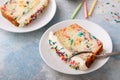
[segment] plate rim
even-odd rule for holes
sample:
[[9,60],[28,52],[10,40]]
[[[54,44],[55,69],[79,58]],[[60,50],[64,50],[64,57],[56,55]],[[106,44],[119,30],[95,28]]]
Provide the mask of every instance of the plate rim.
[[100,27],[98,28],[101,28],[108,36],[111,43],[111,51],[110,52],[114,51],[113,50],[113,45],[112,40],[108,32],[99,25],[94,22],[88,20],[80,19],[75,19],[73,20],[66,20],[58,22],[55,24],[54,24],[47,29],[43,34],[39,41],[39,53],[41,57],[45,63],[46,65],[47,63],[47,66],[56,71],[64,74],[74,75],[78,75],[87,74],[95,71],[99,69],[107,63],[110,57],[106,58],[106,60],[104,64],[100,66],[98,66],[100,67],[93,70],[94,71],[90,71],[80,74],[82,73],[77,73],[71,74],[73,73],[68,73],[60,71],[59,71],[50,65],[48,63],[45,59],[42,54],[41,47],[40,45],[43,43],[41,42],[43,38],[50,29],[51,29],[56,25],[69,21],[82,21],[80,20],[85,21],[86,21],[94,24],[98,26]]
[[[56,1],[54,0],[52,0],[54,4],[55,9],[54,10],[53,14],[49,20],[45,23],[44,22],[43,26],[36,28],[30,29],[29,31],[29,29],[21,31],[17,30],[16,31],[14,30],[10,30],[0,27],[0,29],[8,32],[15,33],[25,33],[32,32],[38,30],[42,28],[50,22],[54,17],[56,13],[57,8]],[[11,27],[17,27],[12,24],[10,24],[14,26]],[[0,14],[2,17],[3,17],[1,13]],[[27,27],[26,25],[25,27]]]

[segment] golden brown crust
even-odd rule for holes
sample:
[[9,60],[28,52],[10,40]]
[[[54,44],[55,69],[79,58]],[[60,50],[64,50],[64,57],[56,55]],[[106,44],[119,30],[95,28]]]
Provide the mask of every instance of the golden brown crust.
[[103,45],[100,45],[96,51],[95,53],[94,51],[95,55],[97,55],[101,54],[101,53],[103,50]]
[[87,58],[86,65],[88,67],[88,69],[95,60],[96,58],[96,55],[102,54],[101,53],[103,50],[103,46],[101,44],[98,49],[94,52],[92,53],[93,55]]
[[11,16],[7,15],[7,13],[6,13],[1,9],[2,16],[3,16],[13,24],[16,26],[19,26],[19,23],[12,18]]
[[86,66],[89,68],[93,62],[94,62],[96,58],[95,55],[91,55],[93,56],[88,57],[86,61]]

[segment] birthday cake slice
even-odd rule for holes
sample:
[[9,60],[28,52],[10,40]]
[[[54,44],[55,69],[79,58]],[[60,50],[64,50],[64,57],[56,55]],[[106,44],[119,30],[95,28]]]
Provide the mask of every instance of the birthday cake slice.
[[[73,24],[69,26],[62,29],[60,29],[57,31],[53,33],[54,32],[50,32],[49,35],[49,42],[51,49],[53,49],[60,57],[63,61],[67,62],[70,66],[71,67],[77,70],[84,70],[88,69],[95,60],[95,55],[101,54],[99,53],[103,50],[103,46],[102,42],[86,30],[79,25],[77,24]],[[67,60],[69,58],[77,52],[81,52],[82,51],[92,51],[92,53],[83,53],[75,56],[71,58],[71,59],[68,63]]]
[[9,0],[4,4],[3,5],[1,8],[1,12],[4,17],[16,26],[24,26],[29,24],[30,22],[31,24],[31,21],[35,20],[37,16],[41,13],[42,13],[43,10],[48,6],[48,2],[50,1],[47,0]]

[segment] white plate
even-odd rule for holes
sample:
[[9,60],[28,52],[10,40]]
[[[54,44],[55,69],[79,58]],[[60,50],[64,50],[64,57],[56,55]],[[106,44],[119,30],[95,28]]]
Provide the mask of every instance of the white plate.
[[[16,27],[2,16],[0,12],[0,28],[7,31],[12,32],[22,33],[27,32],[33,31],[39,29],[44,26],[48,23],[49,23],[50,20],[54,17],[56,10],[56,4],[55,0],[50,0],[50,2],[47,8],[45,8],[47,9],[43,11],[43,14],[40,14],[40,16],[30,24],[27,26],[20,28],[21,27]],[[0,5],[4,4],[6,1],[9,1],[7,0],[2,0],[1,2],[0,0]]]
[[91,72],[96,70],[103,66],[108,60],[110,58],[101,59],[97,59],[88,70],[85,71],[75,70],[71,68],[61,60],[60,59],[57,54],[50,49],[48,42],[48,36],[50,31],[53,31],[54,32],[59,29],[70,25],[74,23],[76,23],[80,25],[85,29],[89,31],[92,35],[94,35],[103,42],[103,46],[104,50],[103,52],[112,52],[112,42],[110,37],[106,31],[98,25],[92,22],[85,20],[68,20],[66,21],[60,22],[56,24],[51,27],[45,32],[41,38],[39,45],[39,48],[40,54],[42,58],[48,66],[49,66],[55,70],[61,72],[61,73],[70,74],[76,75],[79,74],[83,74]]

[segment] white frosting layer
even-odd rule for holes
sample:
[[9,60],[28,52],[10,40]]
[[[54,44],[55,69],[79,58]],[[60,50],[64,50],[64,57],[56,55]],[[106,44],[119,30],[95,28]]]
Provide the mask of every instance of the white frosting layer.
[[87,62],[78,56],[76,56],[72,58],[71,61],[75,61],[75,62],[80,64],[76,66],[79,66],[79,69],[82,70],[87,70],[88,68],[85,63]]

